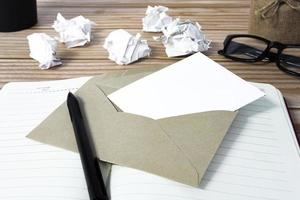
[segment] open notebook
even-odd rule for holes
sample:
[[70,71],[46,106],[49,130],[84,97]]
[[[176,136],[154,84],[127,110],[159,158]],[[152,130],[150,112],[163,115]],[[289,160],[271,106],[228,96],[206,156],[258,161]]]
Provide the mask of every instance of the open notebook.
[[[283,98],[279,91],[270,85],[264,84],[253,84],[265,92],[266,96],[255,102],[241,109],[207,171],[200,187],[195,188],[177,183],[160,177],[136,170],[114,165],[112,169],[110,183],[108,187],[112,200],[151,200],[155,199],[172,200],[269,200],[296,199],[300,194],[299,188],[300,182],[300,166],[299,149]],[[88,194],[79,155],[57,148],[39,143],[26,138],[27,134],[65,100],[69,91],[75,91],[89,78],[80,78],[68,80],[27,83],[10,83],[5,86],[0,93],[0,199],[13,200],[88,200]]]

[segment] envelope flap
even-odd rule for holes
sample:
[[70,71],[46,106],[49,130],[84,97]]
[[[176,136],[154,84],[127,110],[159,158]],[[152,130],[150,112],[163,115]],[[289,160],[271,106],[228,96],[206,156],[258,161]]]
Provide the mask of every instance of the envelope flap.
[[236,116],[236,112],[226,111],[211,111],[209,112],[198,113],[174,117],[157,120],[162,128],[172,139],[175,143],[184,153],[196,169],[198,173],[199,177],[199,184],[201,180],[212,159],[220,145],[231,124]]
[[[152,68],[135,69],[125,70],[121,71],[111,72],[104,74],[101,75],[101,77],[94,81],[103,89],[104,89],[105,94],[107,95],[129,84],[154,72],[155,71],[159,70],[161,68],[155,67],[150,67]],[[110,88],[110,90],[105,90],[105,86],[106,87]]]

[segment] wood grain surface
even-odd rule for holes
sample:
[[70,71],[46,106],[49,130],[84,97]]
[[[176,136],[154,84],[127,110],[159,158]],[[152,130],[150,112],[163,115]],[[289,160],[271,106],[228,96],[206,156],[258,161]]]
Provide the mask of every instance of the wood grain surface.
[[[211,49],[206,53],[209,57],[218,62],[234,73],[249,81],[274,84],[273,85],[282,91],[287,101],[290,112],[295,125],[296,132],[300,135],[300,78],[296,78],[288,75],[279,70],[274,63],[245,64],[229,60],[217,54],[217,50],[222,49],[222,43],[226,35],[236,33],[247,33],[249,13],[250,0],[166,0],[162,1],[154,0],[69,0],[38,0],[38,8],[39,20],[38,24],[30,29],[18,32],[8,33],[0,33],[0,88],[6,83],[13,81],[28,81],[61,79],[75,77],[90,75],[95,75],[110,71],[135,68],[159,66],[164,67],[183,58],[168,58],[165,53],[163,45],[159,42],[154,41],[152,37],[160,35],[159,33],[143,33],[141,20],[144,16],[147,5],[163,5],[170,8],[169,15],[199,22],[207,36],[207,38],[213,41]],[[93,41],[88,46],[70,49],[66,49],[61,43],[58,51],[58,55],[63,61],[63,65],[49,70],[42,70],[38,68],[38,63],[30,58],[26,36],[35,32],[43,32],[53,36],[57,35],[51,26],[58,12],[60,12],[67,18],[83,15],[96,23],[93,33]],[[152,54],[150,58],[146,58],[127,66],[120,66],[107,59],[107,53],[102,46],[105,38],[110,31],[120,28],[128,30],[131,34],[141,33],[143,38],[147,39],[149,44],[152,49]]]

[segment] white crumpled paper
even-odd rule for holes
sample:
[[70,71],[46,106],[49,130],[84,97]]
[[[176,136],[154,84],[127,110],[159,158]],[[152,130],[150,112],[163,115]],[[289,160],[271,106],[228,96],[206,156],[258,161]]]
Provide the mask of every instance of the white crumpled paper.
[[138,60],[139,59],[150,55],[151,50],[149,46],[148,45],[146,40],[141,40],[141,36],[139,33],[135,36],[132,35],[126,31],[122,29],[117,29],[119,30],[112,31],[107,37],[103,46],[109,53],[109,59],[116,62],[117,64],[122,65],[126,65]]
[[59,41],[65,44],[67,48],[82,46],[90,42],[91,40],[91,30],[94,23],[88,19],[83,17],[84,16],[78,16],[69,20],[65,19],[60,13],[57,13],[57,18],[52,27],[54,28],[56,32],[58,32],[60,36]]
[[197,52],[201,52],[206,51],[209,49],[211,41],[206,39],[204,34],[201,30],[201,26],[198,23],[190,21],[191,20],[182,21],[178,18],[162,30],[164,35],[158,38],[153,38],[157,40],[162,40],[163,43],[166,49],[166,53],[169,57],[173,57],[191,54]]
[[53,38],[44,33],[33,33],[27,37],[29,45],[30,53],[30,57],[36,60],[40,63],[39,67],[42,69],[48,69],[55,66],[63,64],[59,58],[55,57],[56,53],[57,44],[58,42]]
[[161,32],[163,27],[165,27],[172,22],[172,17],[169,16],[165,13],[168,11],[168,8],[163,6],[155,6],[153,7],[149,5],[146,11],[146,16],[142,19],[143,25],[143,31],[148,32]]

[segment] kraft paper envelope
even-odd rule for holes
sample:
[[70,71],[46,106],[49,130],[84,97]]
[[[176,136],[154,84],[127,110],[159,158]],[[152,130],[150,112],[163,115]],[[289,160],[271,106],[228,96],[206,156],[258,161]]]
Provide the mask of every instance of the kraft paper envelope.
[[[97,154],[101,160],[106,162],[134,168],[155,174],[179,182],[193,186],[198,186],[208,166],[236,115],[236,112],[226,111],[214,111],[184,115],[156,120],[149,118],[119,111],[111,102],[107,97],[107,95],[128,84],[151,73],[151,71],[135,70],[128,70],[124,72],[115,72],[92,78],[75,93],[79,98],[84,117],[84,119],[96,147]],[[72,126],[68,113],[66,103],[64,103],[28,135],[29,138],[52,145],[76,152],[77,148]]]

